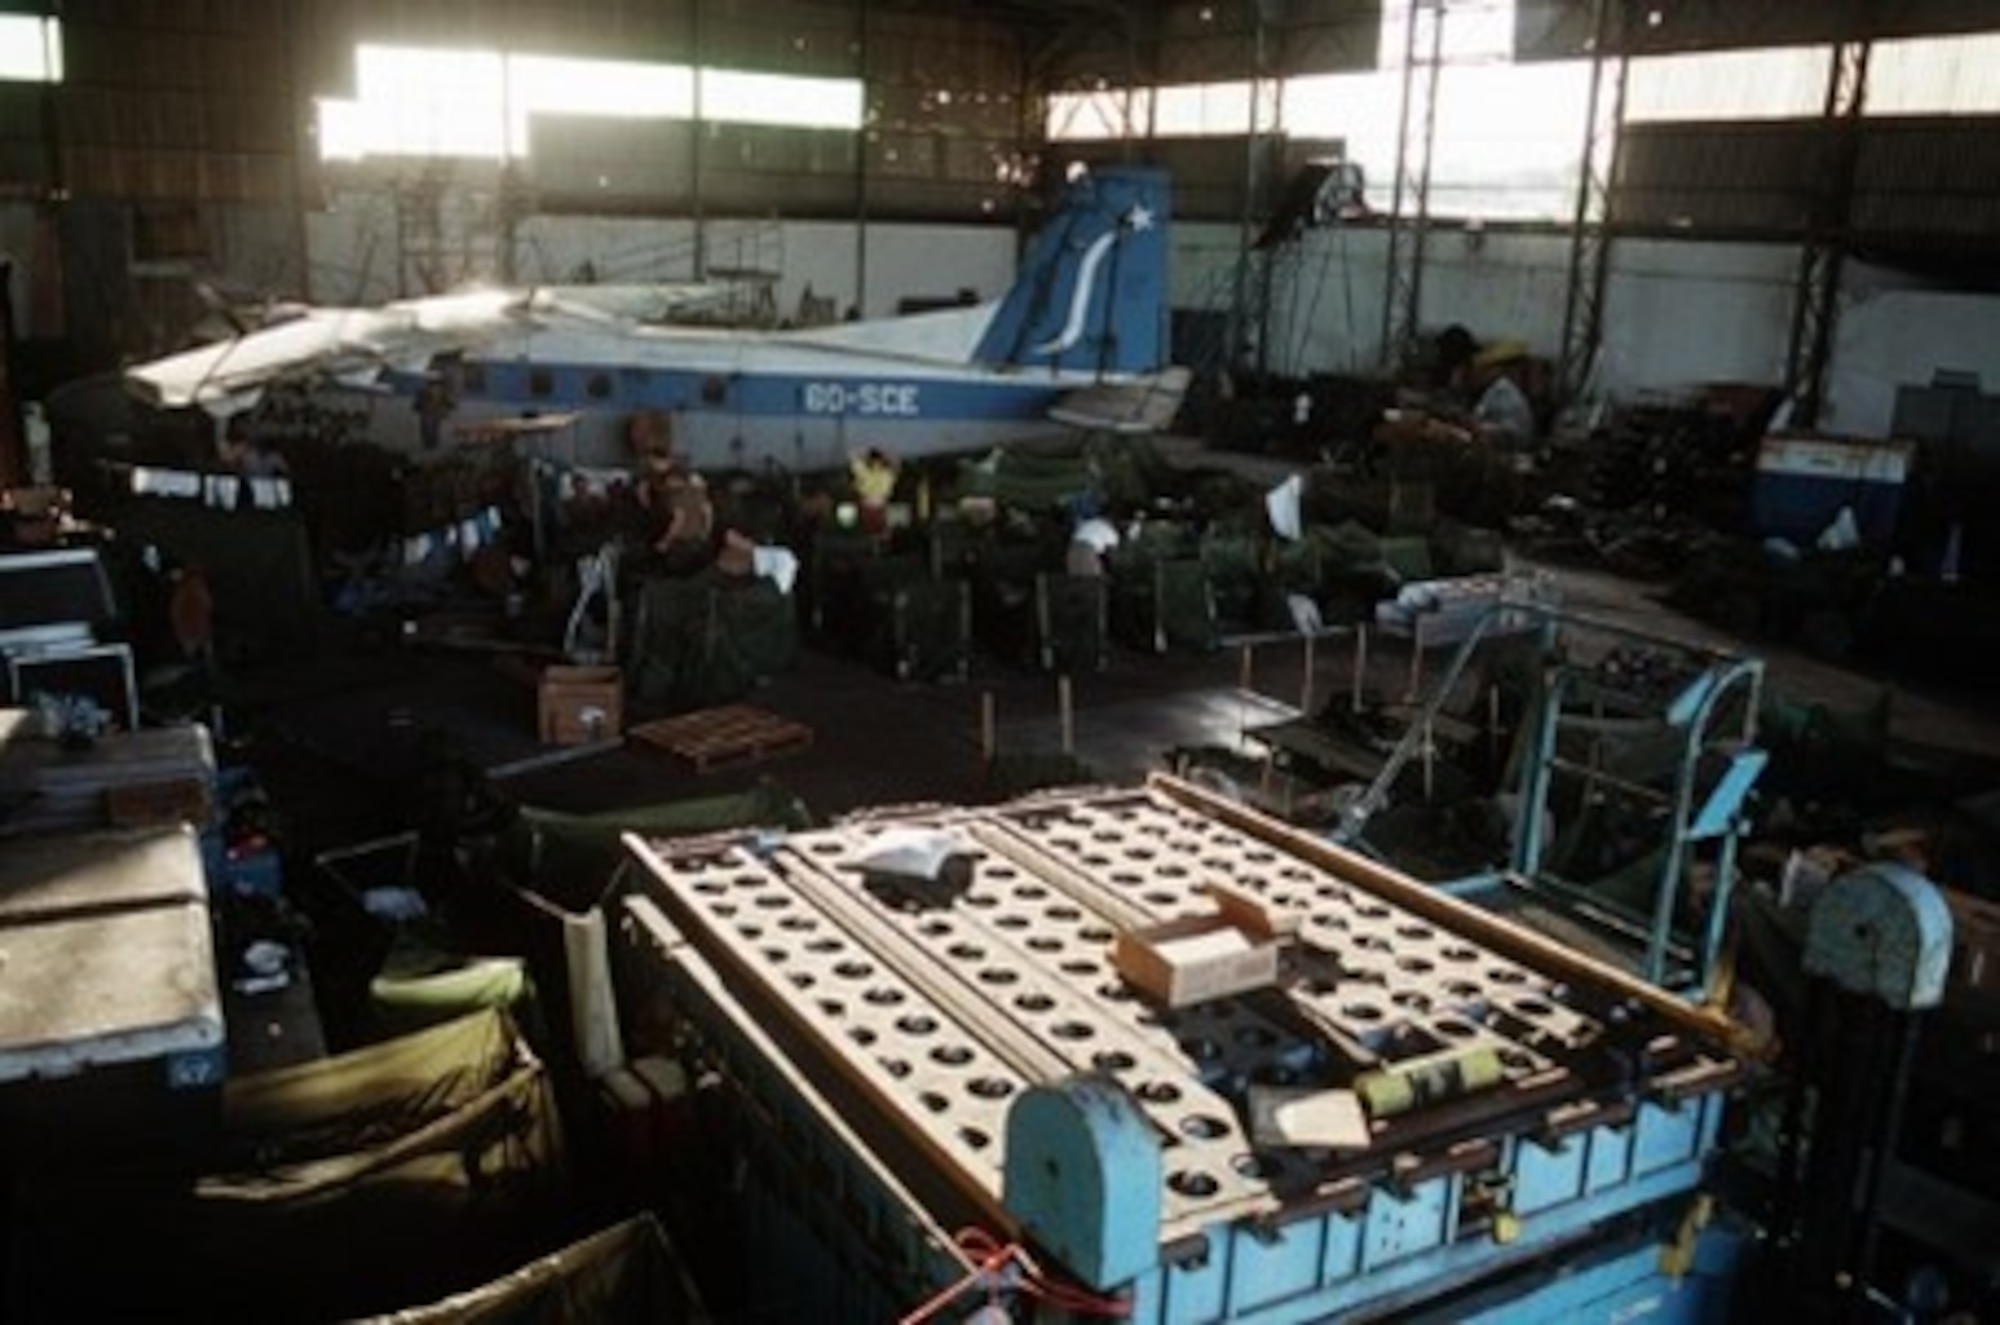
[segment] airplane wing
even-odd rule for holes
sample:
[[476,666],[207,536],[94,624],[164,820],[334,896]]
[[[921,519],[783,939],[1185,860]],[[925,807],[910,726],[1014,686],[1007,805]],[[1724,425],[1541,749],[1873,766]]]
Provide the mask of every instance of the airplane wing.
[[530,311],[532,296],[518,291],[480,291],[395,302],[378,309],[310,309],[291,319],[233,338],[127,369],[125,383],[138,397],[159,408],[202,407],[223,416],[254,405],[264,387],[275,381],[318,375],[346,380],[370,379],[384,367],[422,368],[440,351],[464,348],[517,328]]
[[529,305],[533,312],[566,314],[582,320],[671,324],[723,312],[740,291],[734,283],[723,281],[694,281],[641,284],[599,284],[538,286]]
[[1049,418],[1071,427],[1126,433],[1148,433],[1161,431],[1172,425],[1193,374],[1185,367],[1173,366],[1159,372],[1127,381],[1091,385],[1065,394],[1048,410]]
[[293,309],[285,321],[127,370],[127,387],[156,408],[199,406],[221,416],[254,406],[263,387],[271,382],[311,376],[368,385],[385,366],[420,371],[438,353],[467,349],[533,325],[667,322],[693,317],[722,303],[729,289],[714,282],[611,286],[546,286],[525,290],[479,290],[393,302],[378,308]]

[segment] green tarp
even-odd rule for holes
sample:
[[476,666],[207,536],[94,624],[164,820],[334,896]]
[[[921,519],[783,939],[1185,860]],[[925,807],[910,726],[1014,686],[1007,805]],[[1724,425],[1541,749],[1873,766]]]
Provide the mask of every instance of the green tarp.
[[509,956],[470,956],[437,948],[403,930],[398,935],[369,986],[369,998],[375,1026],[385,1032],[402,1033],[448,1021],[482,1008],[501,1010],[517,1009],[531,1025],[533,1019],[525,1016],[532,989],[523,959]]
[[1152,560],[1140,556],[1114,557],[1109,580],[1111,626],[1115,636],[1134,647],[1160,653],[1174,646],[1202,650],[1214,648],[1219,636],[1214,598],[1205,563],[1193,557]]
[[219,1138],[172,1170],[49,1175],[22,1184],[16,1202],[29,1319],[331,1320],[426,1301],[494,1277],[547,1247],[566,1196],[562,1139],[545,1069],[503,1014],[485,1010],[435,1028],[323,1060],[230,1081],[224,1089]]
[[689,708],[704,707],[743,697],[760,681],[788,669],[797,653],[797,628],[793,600],[768,579],[735,577],[707,572],[684,578],[657,578],[646,581],[640,590],[634,638],[628,668],[633,693],[646,702]]
[[879,591],[877,607],[883,621],[870,652],[871,659],[899,678],[931,681],[965,678],[969,671],[971,647],[970,587],[962,580],[918,580]]
[[656,1325],[691,1325],[712,1320],[658,1221],[651,1214],[635,1217],[542,1257],[492,1282],[429,1304],[367,1318],[358,1325],[597,1325],[601,1322],[647,1322]]
[[1035,614],[1038,660],[1043,671],[1059,674],[1102,670],[1108,663],[1108,617],[1105,579],[1098,577],[1040,575],[1035,583]]
[[1065,447],[997,449],[980,458],[962,462],[958,478],[958,494],[988,497],[1026,511],[1040,512],[1064,506],[1083,494],[1092,494],[1109,508],[1142,508],[1174,485],[1177,475],[1147,439],[1092,433],[1079,442]]

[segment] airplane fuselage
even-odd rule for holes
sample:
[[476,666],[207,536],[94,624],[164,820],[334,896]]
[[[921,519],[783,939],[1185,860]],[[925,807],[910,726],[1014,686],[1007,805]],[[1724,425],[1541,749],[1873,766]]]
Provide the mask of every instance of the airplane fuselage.
[[502,416],[574,416],[565,458],[593,464],[619,464],[630,419],[648,411],[668,417],[677,449],[699,467],[752,466],[771,461],[799,470],[841,466],[853,453],[878,446],[908,458],[984,447],[1077,426],[1156,427],[1159,401],[1179,398],[1160,383],[1170,372],[1166,294],[1168,180],[1154,167],[1116,165],[1071,180],[1022,259],[1010,289],[990,303],[882,320],[762,333],[644,322],[648,310],[672,310],[673,296],[562,287],[469,291],[395,301],[378,309],[303,309],[285,322],[127,370],[133,391],[162,408],[199,405],[218,417],[256,407],[266,384],[300,378],[406,393],[416,412],[377,410],[372,422],[380,440],[442,446],[455,426]]
[[605,460],[605,439],[634,414],[652,410],[670,417],[677,447],[697,466],[758,466],[768,461],[799,470],[840,466],[852,454],[877,445],[905,457],[980,447],[1057,431],[1047,412],[1065,394],[1100,379],[1088,374],[1042,368],[1000,370],[828,343],[809,334],[754,336],[663,328],[644,336],[595,337],[587,332],[533,333],[468,354],[456,373],[454,422],[505,414],[578,412],[586,450]]

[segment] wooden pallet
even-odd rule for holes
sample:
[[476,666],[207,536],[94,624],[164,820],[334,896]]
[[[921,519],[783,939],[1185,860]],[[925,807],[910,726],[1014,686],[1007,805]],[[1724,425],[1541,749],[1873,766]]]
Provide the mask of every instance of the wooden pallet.
[[810,727],[754,707],[731,704],[642,724],[627,729],[626,736],[640,740],[691,761],[697,773],[706,773],[730,764],[752,762],[811,747],[814,733]]

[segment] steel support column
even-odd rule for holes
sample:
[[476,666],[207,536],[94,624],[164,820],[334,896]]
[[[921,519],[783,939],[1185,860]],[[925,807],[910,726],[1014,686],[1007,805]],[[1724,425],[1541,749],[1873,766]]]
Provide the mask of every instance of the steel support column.
[[688,171],[689,189],[688,203],[693,233],[693,279],[700,282],[709,279],[708,237],[702,185],[704,146],[706,131],[704,30],[702,20],[703,0],[693,0],[687,11],[689,62],[692,67],[693,99]]
[[[855,293],[850,306],[868,316],[867,298],[869,265],[869,165],[867,147],[867,130],[865,124],[854,135],[854,158],[853,201],[855,216]],[[865,105],[871,76],[871,6],[867,0],[861,0],[855,10],[854,56],[856,77],[861,81]]]
[[1269,81],[1266,12],[1269,0],[1255,0],[1248,6],[1252,21],[1252,63],[1248,129],[1244,145],[1243,182],[1232,306],[1232,363],[1243,363],[1246,343],[1254,337],[1254,368],[1260,379],[1269,371],[1269,349],[1271,281],[1270,265],[1253,257],[1260,199],[1268,184],[1269,168],[1262,151],[1267,133],[1276,134],[1278,125],[1264,125],[1261,114],[1263,96]]
[[[1429,217],[1428,201],[1446,6],[1445,0],[1408,0],[1404,41],[1403,87],[1399,115],[1398,149],[1389,220],[1386,281],[1380,356],[1382,367],[1393,369],[1419,336],[1421,327],[1421,291]],[[1427,40],[1419,40],[1425,14],[1431,15]]]
[[1619,0],[1595,0],[1593,7],[1591,80],[1571,237],[1559,366],[1559,399],[1566,405],[1581,396],[1592,378],[1601,341],[1610,252],[1613,241],[1610,192],[1617,175],[1629,61],[1622,54],[1606,57],[1618,29],[1615,24]]
[[1835,45],[1829,67],[1823,122],[1828,141],[1827,165],[1802,244],[1796,282],[1786,376],[1793,422],[1803,427],[1817,424],[1839,311],[1838,297],[1847,239],[1847,228],[1858,161],[1872,41],[1865,37]]
[[25,443],[23,424],[14,384],[13,369],[15,335],[14,330],[12,292],[14,265],[11,259],[0,254],[0,486],[15,487],[29,482],[31,466]]
[[534,211],[528,197],[528,190],[511,137],[514,118],[512,74],[507,71],[501,78],[502,100],[503,147],[497,182],[494,210],[495,246],[495,265],[490,272],[474,274],[487,276],[507,286],[516,285],[519,278],[516,245],[521,220]]

